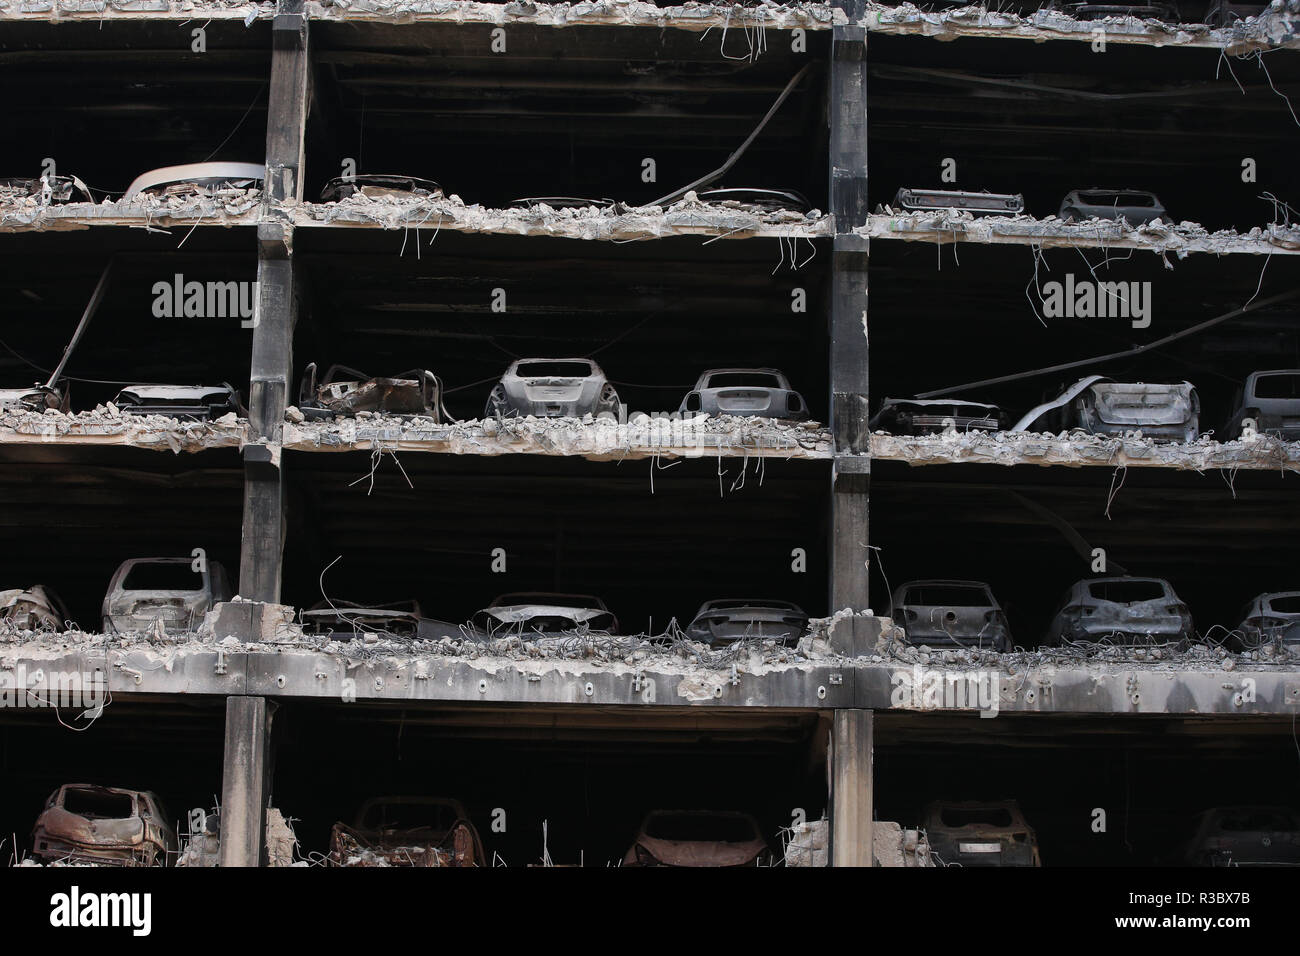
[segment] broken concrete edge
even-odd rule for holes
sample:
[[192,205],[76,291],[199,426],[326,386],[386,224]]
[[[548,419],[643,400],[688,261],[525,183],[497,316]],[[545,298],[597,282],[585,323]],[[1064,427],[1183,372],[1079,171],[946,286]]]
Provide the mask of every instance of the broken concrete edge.
[[1227,27],[1213,28],[1203,24],[1169,24],[1158,20],[1127,17],[1109,17],[1099,20],[1078,21],[1062,11],[1041,9],[1025,17],[1009,11],[994,11],[981,4],[945,10],[923,10],[913,3],[885,4],[867,0],[863,28],[872,32],[929,37],[945,41],[968,37],[1034,40],[1070,40],[1094,43],[1101,37],[1108,43],[1211,48],[1237,56],[1261,49],[1300,48],[1300,18],[1284,12],[1270,10]]
[[14,200],[11,196],[0,200],[0,232],[48,232],[80,230],[93,227],[127,227],[162,230],[169,226],[216,226],[220,227],[255,226],[263,220],[261,192],[257,190],[230,190],[237,195],[220,199],[194,199],[142,197],[129,201],[93,203],[86,202],[43,205],[31,197]]
[[1168,253],[1180,258],[1192,253],[1273,255],[1278,254],[1300,254],[1300,225],[1270,224],[1241,233],[1231,229],[1211,232],[1193,221],[1173,225],[1159,221],[1138,227],[1111,221],[1066,222],[1053,216],[1041,220],[1029,215],[975,217],[966,212],[900,215],[887,211],[870,215],[867,225],[856,228],[853,234],[870,239],[888,239],[925,242],[1023,245],[1038,248],[1086,248],[1147,250],[1164,258]]
[[104,445],[140,448],[177,453],[201,451],[218,448],[243,448],[250,440],[248,421],[229,414],[211,422],[191,422],[158,415],[137,416],[121,414],[115,407],[102,405],[93,410],[66,414],[52,409],[44,412],[18,411],[11,408],[0,410],[0,445],[23,445],[53,443],[80,445]]
[[1253,439],[1219,442],[1207,437],[1192,443],[1164,442],[1138,437],[1116,437],[1078,433],[975,432],[920,436],[896,436],[880,432],[870,435],[872,460],[904,462],[912,466],[970,463],[1008,466],[1025,465],[1080,467],[1091,466],[1161,468],[1201,472],[1213,470],[1276,470],[1300,473],[1300,442],[1287,442],[1262,434]]
[[830,459],[833,454],[832,436],[819,422],[793,423],[756,418],[727,417],[695,420],[643,419],[623,424],[567,418],[488,419],[438,424],[429,419],[401,419],[367,415],[354,419],[314,422],[294,422],[296,409],[291,407],[281,437],[281,448],[298,451],[345,451],[358,450],[413,451],[486,456],[526,454],[581,457],[598,462],[660,458],[765,457],[796,459]]
[[[1068,649],[1000,653],[976,650],[934,650],[902,644],[890,619],[846,610],[812,622],[813,631],[794,648],[754,641],[717,651],[685,641],[661,648],[635,638],[573,638],[561,653],[514,639],[487,643],[450,637],[420,642],[382,636],[345,642],[305,636],[292,622],[293,608],[235,600],[212,610],[197,633],[150,639],[143,635],[0,632],[0,702],[10,705],[20,682],[34,701],[73,674],[102,673],[110,698],[120,695],[242,695],[380,702],[443,702],[569,706],[708,707],[741,711],[754,708],[940,711],[994,717],[1001,713],[1115,713],[1176,716],[1182,714],[1261,716],[1293,713],[1300,705],[1300,655],[1233,654],[1220,647],[1197,645],[1186,651],[1108,647],[1089,657]],[[870,653],[851,657],[835,648],[874,640]],[[225,627],[252,628],[266,641],[221,634]],[[245,613],[259,622],[255,625],[237,623]]]

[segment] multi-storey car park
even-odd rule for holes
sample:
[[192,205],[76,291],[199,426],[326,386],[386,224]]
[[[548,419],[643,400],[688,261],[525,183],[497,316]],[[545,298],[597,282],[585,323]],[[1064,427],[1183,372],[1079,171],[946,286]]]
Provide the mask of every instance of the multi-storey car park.
[[[366,798],[395,794],[454,798],[465,806],[491,859],[519,865],[549,859],[600,865],[622,859],[648,811],[703,807],[752,813],[779,857],[783,834],[828,848],[833,865],[870,864],[874,820],[924,828],[930,802],[1017,800],[1048,864],[1179,862],[1205,809],[1293,804],[1300,653],[1284,641],[1243,649],[1233,634],[1257,594],[1300,590],[1300,443],[1282,434],[1229,435],[1235,391],[1252,371],[1300,368],[1300,228],[1292,224],[1300,183],[1300,13],[1279,2],[1235,21],[1221,4],[1181,3],[1178,20],[1076,19],[1068,9],[885,6],[867,2],[661,6],[645,3],[0,0],[0,81],[8,91],[0,178],[75,173],[95,203],[0,196],[0,389],[45,381],[88,316],[64,369],[69,410],[0,412],[1,589],[55,587],[77,627],[4,630],[0,643],[0,828],[10,862],[31,857],[30,830],[49,793],[76,781],[155,792],[184,831],[189,809],[219,807],[221,865],[265,864],[268,807],[294,820],[300,858],[321,859],[335,821],[350,821]],[[1197,386],[1201,435],[1193,442],[1010,425],[1083,375]],[[1043,644],[1062,594],[1078,580],[1119,574],[1170,581],[1195,622],[1193,635],[1161,646]],[[185,629],[103,633],[100,602],[122,561],[158,555],[221,563],[237,595]],[[594,358],[629,411],[621,420],[482,418],[489,391],[509,363],[535,355]],[[908,645],[887,606],[900,584],[929,579],[987,582],[1010,623],[1013,651]],[[428,368],[442,383],[439,416],[311,418],[298,405],[307,363],[385,374]],[[621,635],[577,632],[560,641],[483,640],[467,623],[499,593],[599,594],[621,622]],[[809,405],[810,421],[637,416],[675,410],[703,370],[778,367]],[[814,619],[802,641],[705,646],[681,632],[703,602],[723,597],[795,602]],[[110,403],[123,386],[226,382],[248,409],[199,423],[124,414]],[[1009,413],[1001,428],[891,434],[867,425],[886,398],[922,396],[993,403]],[[213,160],[266,164],[262,190],[117,198],[145,170]],[[415,636],[304,631],[300,612],[322,602],[418,602],[429,625]],[[1157,192],[1169,215],[1148,225],[1053,218],[1068,191],[1099,186]],[[1048,284],[1067,279],[1141,289],[1149,315],[1044,314]],[[1025,212],[991,217],[896,208],[900,187],[1021,194]],[[442,193],[319,201],[326,182],[353,172],[424,176]],[[253,313],[158,306],[191,282],[252,284]],[[100,673],[111,692],[103,711],[41,707],[66,676]],[[792,212],[698,198],[712,186],[800,191],[813,207]],[[613,200],[593,205],[513,202],[548,195]]]

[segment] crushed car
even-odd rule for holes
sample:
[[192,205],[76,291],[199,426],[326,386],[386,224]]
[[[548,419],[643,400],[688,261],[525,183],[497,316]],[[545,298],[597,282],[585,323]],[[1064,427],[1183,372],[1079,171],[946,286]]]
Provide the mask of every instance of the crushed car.
[[42,413],[51,409],[66,413],[70,411],[69,395],[66,387],[44,385],[39,383],[27,388],[0,388],[0,409],[7,407]]
[[1084,221],[1092,219],[1115,221],[1124,220],[1133,226],[1146,225],[1158,219],[1170,221],[1167,211],[1154,193],[1142,190],[1089,188],[1072,190],[1063,198],[1058,214],[1059,219],[1070,221]]
[[632,845],[622,859],[622,866],[715,867],[735,867],[771,865],[772,854],[755,818],[746,813],[729,811],[655,810],[645,817]]
[[62,631],[72,622],[66,607],[54,590],[43,585],[37,584],[25,589],[0,590],[0,621],[22,630],[45,630]]
[[480,836],[464,806],[454,799],[420,796],[387,796],[367,800],[359,810],[353,824],[336,823],[330,832],[329,865],[341,867],[356,866],[466,867],[485,866],[487,862]]
[[1054,616],[1043,642],[1044,646],[1057,647],[1070,644],[1107,642],[1126,645],[1185,646],[1194,636],[1192,616],[1169,582],[1163,579],[1125,576],[1086,578],[1075,583],[1067,592]]
[[678,410],[680,414],[718,416],[759,417],[783,420],[804,421],[810,417],[807,405],[800,393],[792,389],[789,381],[780,370],[768,368],[717,368],[707,370],[700,375],[693,389],[684,396]]
[[441,197],[443,193],[441,186],[436,182],[418,177],[393,174],[357,174],[349,177],[341,176],[329,180],[320,194],[320,201],[325,202],[343,201],[357,196],[373,199],[389,197]]
[[786,211],[806,214],[812,210],[812,205],[807,198],[797,191],[780,189],[729,187],[719,187],[703,190],[697,193],[697,197],[700,201],[708,203],[733,203],[768,213]]
[[605,198],[591,198],[560,196],[542,196],[540,197],[524,197],[513,200],[510,204],[512,208],[525,209],[543,205],[556,210],[563,210],[582,209],[590,207],[603,208],[617,206],[616,200]]
[[719,599],[704,602],[685,631],[688,637],[715,646],[725,646],[740,640],[754,639],[787,642],[796,641],[808,631],[809,616],[797,605],[790,602],[755,599]]
[[924,212],[944,212],[952,210],[967,212],[974,216],[1001,215],[1013,216],[1023,214],[1025,207],[1023,195],[967,191],[924,189],[903,187],[899,189],[894,198],[892,208],[897,212],[905,214]]
[[1252,372],[1237,392],[1234,403],[1235,412],[1225,428],[1227,437],[1233,439],[1241,437],[1248,419],[1257,433],[1273,436],[1288,441],[1300,441],[1300,369],[1284,369]]
[[129,559],[123,562],[112,577],[102,607],[103,633],[146,631],[159,626],[166,632],[192,631],[216,603],[230,601],[231,593],[224,567],[217,561],[206,559],[201,562],[202,570],[195,570],[195,557],[153,557]]
[[418,416],[431,418],[441,424],[443,385],[441,379],[428,370],[416,369],[385,378],[372,377],[363,372],[341,365],[332,365],[318,383],[316,363],[306,366],[300,387],[298,408],[308,420],[324,420],[339,417],[355,417],[358,412],[372,412],[395,416]]
[[133,385],[119,391],[112,402],[124,414],[136,416],[156,415],[186,421],[213,421],[228,414],[247,418],[247,412],[237,391],[227,383],[212,386],[148,385]]
[[484,415],[488,418],[531,416],[542,418],[617,416],[620,406],[618,392],[597,363],[587,358],[532,358],[517,360],[508,367],[497,385],[493,387],[486,404]]
[[87,186],[77,176],[66,176],[56,175],[33,178],[12,177],[8,178],[0,178],[0,200],[29,198],[37,200],[41,205],[56,205],[74,202],[95,202]]
[[419,633],[424,619],[419,602],[412,600],[382,604],[365,605],[343,600],[322,600],[300,614],[304,633],[338,635],[374,633],[397,637],[416,637]]
[[983,802],[971,801],[935,801],[928,805],[924,813],[924,828],[928,838],[932,856],[943,865],[1011,867],[1038,867],[1042,865],[1036,834],[1025,819],[1017,800]]
[[891,434],[916,436],[942,433],[951,428],[961,433],[974,432],[994,432],[1006,429],[1009,418],[997,405],[954,399],[908,399],[886,398],[878,412],[868,423],[871,431],[883,430]]
[[1240,620],[1234,632],[1234,642],[1238,650],[1247,651],[1257,650],[1265,646],[1277,647],[1283,645],[1300,647],[1300,591],[1286,591],[1259,594],[1242,611],[1239,616]]
[[214,198],[220,193],[235,190],[262,189],[266,167],[261,164],[234,162],[205,162],[158,168],[142,174],[131,183],[123,195],[123,201],[129,201],[142,196],[192,198]]
[[1194,442],[1199,434],[1200,399],[1192,383],[1162,384],[1116,382],[1101,375],[1089,375],[1071,385],[1054,398],[1030,410],[1010,430],[1016,432],[1045,430],[1056,432],[1077,428],[1091,434],[1121,437],[1140,430],[1142,437],[1163,441]]
[[178,850],[177,836],[168,815],[155,795],[149,792],[79,783],[62,785],[46,801],[45,808],[36,821],[32,835],[33,855],[46,863],[62,862],[78,865],[125,866],[167,866]]
[[1195,834],[1188,844],[1183,863],[1193,866],[1243,866],[1254,867],[1277,866],[1300,866],[1300,813],[1290,807],[1240,806],[1211,809],[1200,815]]
[[936,647],[987,648],[1000,652],[1010,651],[1013,646],[1009,624],[1005,613],[988,584],[978,581],[936,579],[911,581],[900,586],[892,596],[890,615],[904,630],[909,644]]
[[618,620],[603,601],[596,596],[539,592],[523,592],[500,595],[487,607],[476,613],[472,623],[481,634],[493,638],[519,636],[524,638],[558,636],[565,634],[595,632],[612,635],[618,633]]
[[1133,18],[1141,20],[1152,19],[1170,23],[1181,23],[1181,15],[1176,4],[1169,2],[1156,2],[1133,4],[1073,2],[1065,3],[1055,0],[1048,8],[1065,12],[1077,20],[1092,21],[1108,18]]

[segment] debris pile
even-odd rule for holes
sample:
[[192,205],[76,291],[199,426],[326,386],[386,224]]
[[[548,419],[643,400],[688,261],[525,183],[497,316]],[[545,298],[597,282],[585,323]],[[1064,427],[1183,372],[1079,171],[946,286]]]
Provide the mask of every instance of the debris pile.
[[11,405],[0,407],[0,443],[30,443],[34,437],[44,441],[65,441],[80,444],[104,444],[127,445],[179,452],[221,447],[241,448],[248,441],[248,426],[246,421],[230,413],[210,422],[188,421],[157,415],[125,415],[111,402],[91,410],[65,414],[53,408],[39,413]]
[[195,194],[160,196],[141,194],[129,200],[106,201],[99,203],[80,202],[44,205],[32,197],[10,198],[0,195],[0,230],[36,229],[53,230],[85,228],[90,220],[106,224],[146,222],[202,222],[219,225],[249,225],[261,218],[262,190],[255,188],[244,189],[228,188],[219,190],[212,196]]

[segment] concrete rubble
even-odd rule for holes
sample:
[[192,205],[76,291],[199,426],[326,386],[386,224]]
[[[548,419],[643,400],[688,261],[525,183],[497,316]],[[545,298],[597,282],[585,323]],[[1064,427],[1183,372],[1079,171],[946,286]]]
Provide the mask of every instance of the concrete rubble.
[[936,866],[930,852],[930,848],[924,832],[916,829],[904,829],[899,823],[877,820],[872,822],[873,865],[879,867],[923,868]]
[[[219,828],[220,814],[215,811],[206,815],[203,830],[183,841],[180,853],[174,864],[178,867],[210,868],[219,866],[221,845]],[[291,824],[277,808],[271,807],[266,810],[266,845],[269,867],[301,867],[310,865],[306,860],[295,860],[295,853],[298,843]]]
[[526,0],[505,3],[461,2],[450,0],[309,0],[307,7],[312,18],[342,20],[375,19],[424,22],[437,21],[502,24],[522,23],[552,26],[650,26],[697,30],[726,27],[739,28],[759,26],[768,29],[825,29],[848,22],[842,12],[825,3],[779,3],[715,4],[691,2],[675,6],[660,6],[640,0],[600,0],[572,3],[539,3]]
[[221,190],[214,196],[165,196],[140,195],[128,201],[79,202],[43,205],[33,197],[0,194],[0,232],[83,230],[91,225],[158,225],[199,223],[224,226],[255,225],[261,217],[262,190],[229,188]]
[[193,452],[216,448],[242,448],[248,439],[248,422],[230,413],[210,422],[185,421],[158,415],[142,416],[123,414],[111,402],[91,410],[67,414],[51,409],[42,413],[18,409],[12,406],[0,409],[0,444],[30,444],[35,441],[77,444],[120,445],[175,452]]

